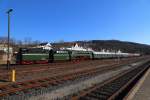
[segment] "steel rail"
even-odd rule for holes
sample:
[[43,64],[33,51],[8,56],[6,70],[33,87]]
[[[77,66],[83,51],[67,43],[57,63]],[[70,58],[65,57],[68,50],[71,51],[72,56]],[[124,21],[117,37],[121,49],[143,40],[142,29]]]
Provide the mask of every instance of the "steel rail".
[[87,77],[95,75],[100,73],[101,72],[102,72],[114,69],[120,67],[120,64],[119,66],[117,65],[118,66],[113,66],[100,68],[90,69],[78,72],[72,73],[65,75],[58,76],[45,78],[40,78],[35,80],[31,80],[22,82],[18,82],[13,84],[4,85],[0,85],[0,96],[3,96],[10,95],[14,94],[19,91],[25,91],[29,89],[33,89],[43,87],[54,86],[64,83],[66,81],[72,81],[79,78],[84,77],[86,77],[87,75]]
[[[105,83],[98,84],[90,88],[86,89],[82,91],[78,94],[77,95],[72,97],[71,100],[99,100],[99,99],[102,100],[113,100],[117,98],[119,98],[119,99],[123,97],[124,96],[120,96],[122,92],[129,88],[128,86],[130,86],[132,82],[133,84],[135,80],[136,82],[138,78],[141,77],[142,73],[143,73],[149,68],[150,64],[149,62],[148,62],[143,65],[131,70],[129,70],[109,80],[104,82]],[[130,75],[131,79],[126,78],[128,79],[128,81],[126,80],[125,82],[126,77],[125,76],[125,75],[129,77],[129,76],[130,74],[134,77],[131,77]],[[118,86],[121,84],[123,84],[123,86]],[[134,72],[135,70],[136,72],[136,73]],[[123,83],[124,81],[124,85]]]

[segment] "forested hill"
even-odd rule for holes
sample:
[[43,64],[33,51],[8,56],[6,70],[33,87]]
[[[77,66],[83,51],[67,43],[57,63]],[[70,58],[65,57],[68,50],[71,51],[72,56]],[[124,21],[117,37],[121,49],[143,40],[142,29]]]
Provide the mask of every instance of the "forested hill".
[[74,43],[78,43],[80,46],[93,48],[93,50],[99,51],[103,49],[112,50],[121,50],[122,52],[137,53],[146,54],[150,54],[150,45],[142,44],[131,42],[122,41],[114,40],[93,40],[89,41],[80,41],[70,42],[58,43],[54,43],[52,44],[56,47],[70,46],[69,47],[73,45]]

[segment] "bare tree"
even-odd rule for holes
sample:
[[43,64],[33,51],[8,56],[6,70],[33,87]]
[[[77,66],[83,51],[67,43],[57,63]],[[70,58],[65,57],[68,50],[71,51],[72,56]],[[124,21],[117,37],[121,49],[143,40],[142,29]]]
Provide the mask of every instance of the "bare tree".
[[28,37],[24,38],[24,43],[26,46],[30,46],[32,43],[32,38],[31,37]]
[[40,44],[41,42],[38,40],[36,40],[31,43],[35,46],[36,46]]

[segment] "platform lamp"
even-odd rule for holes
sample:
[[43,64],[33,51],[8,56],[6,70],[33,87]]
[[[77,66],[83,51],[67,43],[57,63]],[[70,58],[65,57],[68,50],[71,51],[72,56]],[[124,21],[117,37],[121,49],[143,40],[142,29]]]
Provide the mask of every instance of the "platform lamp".
[[7,69],[10,69],[10,53],[9,55],[10,51],[10,14],[13,10],[14,9],[10,9],[6,12],[8,15],[8,34],[7,41],[8,39],[7,46]]

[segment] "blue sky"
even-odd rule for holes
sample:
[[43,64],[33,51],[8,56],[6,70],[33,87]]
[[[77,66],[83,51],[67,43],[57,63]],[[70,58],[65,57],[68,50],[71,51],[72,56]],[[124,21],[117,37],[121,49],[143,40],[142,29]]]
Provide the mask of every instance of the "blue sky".
[[0,0],[0,36],[7,36],[7,14],[5,13],[9,8],[13,8],[14,10],[11,15],[11,37],[21,41],[25,38],[32,38],[32,40],[50,41],[51,42],[62,40],[66,41],[85,40],[91,40],[96,39],[105,40],[114,39],[126,41],[132,41],[134,42],[150,44],[150,0]]

